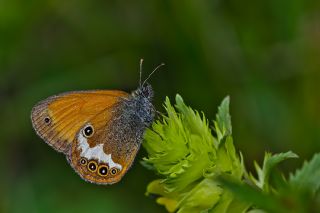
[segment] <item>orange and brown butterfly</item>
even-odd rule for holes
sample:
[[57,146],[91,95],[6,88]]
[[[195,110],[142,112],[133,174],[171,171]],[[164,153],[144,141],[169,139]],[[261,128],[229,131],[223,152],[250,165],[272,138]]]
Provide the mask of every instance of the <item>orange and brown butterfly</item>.
[[130,94],[122,91],[112,90],[76,91],[64,93],[52,96],[36,104],[32,109],[31,118],[33,127],[38,135],[48,144],[56,150],[65,154],[68,161],[72,167],[84,180],[98,184],[112,184],[120,181],[132,164],[141,144],[145,129],[149,127],[153,121],[155,112],[154,108],[151,102],[153,95],[152,87],[146,81],[162,64],[157,67],[141,85],[141,73],[142,59],[140,62],[140,84],[138,88]]

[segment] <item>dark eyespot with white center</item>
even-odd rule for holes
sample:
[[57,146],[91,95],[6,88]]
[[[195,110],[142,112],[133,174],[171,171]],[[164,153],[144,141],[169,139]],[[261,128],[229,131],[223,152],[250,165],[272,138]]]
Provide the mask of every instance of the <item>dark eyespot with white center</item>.
[[92,172],[96,172],[98,166],[96,162],[94,161],[90,161],[87,165],[88,170]]
[[108,167],[105,165],[100,165],[98,168],[98,174],[101,176],[106,176],[108,173]]
[[80,160],[80,164],[85,166],[85,164],[86,166],[88,162],[86,158],[81,158]]
[[51,119],[49,117],[45,117],[44,120],[44,121],[48,126],[51,122]]
[[87,138],[91,137],[94,133],[94,129],[92,125],[88,124],[90,125],[85,126],[82,131],[82,134]]
[[111,176],[112,175],[116,175],[117,174],[119,170],[116,168],[112,168],[110,171]]

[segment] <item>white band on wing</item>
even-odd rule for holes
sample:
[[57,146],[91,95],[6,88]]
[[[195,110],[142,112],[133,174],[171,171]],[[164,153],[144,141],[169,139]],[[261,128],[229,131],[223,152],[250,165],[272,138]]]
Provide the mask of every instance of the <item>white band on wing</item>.
[[120,164],[116,163],[112,160],[111,154],[105,154],[103,150],[103,144],[99,144],[94,147],[90,148],[86,138],[83,136],[81,132],[78,135],[78,143],[79,141],[78,149],[81,149],[81,153],[80,156],[89,159],[87,160],[94,159],[98,159],[99,162],[102,162],[108,164],[110,169],[111,168],[115,167],[118,168],[120,170],[122,170],[122,166]]

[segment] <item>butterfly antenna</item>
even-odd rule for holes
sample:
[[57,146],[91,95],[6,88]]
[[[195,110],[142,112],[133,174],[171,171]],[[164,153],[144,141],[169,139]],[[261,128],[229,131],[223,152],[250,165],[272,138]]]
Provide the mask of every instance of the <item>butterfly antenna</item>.
[[162,63],[156,67],[149,75],[143,82],[141,86],[143,86],[152,75],[154,72],[155,72],[161,67],[165,65],[166,64]]
[[140,73],[139,86],[141,87],[142,71],[143,59],[140,59]]

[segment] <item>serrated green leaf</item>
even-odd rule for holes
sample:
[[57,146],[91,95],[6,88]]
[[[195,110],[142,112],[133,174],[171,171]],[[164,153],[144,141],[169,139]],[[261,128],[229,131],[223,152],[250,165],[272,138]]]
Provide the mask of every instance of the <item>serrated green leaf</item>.
[[203,211],[208,210],[214,206],[220,199],[220,197],[223,192],[222,188],[214,181],[208,178],[204,179],[191,190],[187,193],[186,194],[180,202],[179,205],[181,207],[178,212],[179,213],[188,213],[199,212]]
[[220,163],[216,165],[216,172],[220,173],[223,172],[230,174],[232,174],[240,179],[242,176],[244,171],[240,161],[235,151],[232,137],[228,136],[225,141],[225,142],[221,147],[220,145],[217,154],[217,161]]
[[257,206],[271,212],[284,212],[283,206],[281,204],[276,198],[270,195],[264,194],[248,185],[240,182],[236,182],[230,178],[222,177],[221,176],[220,181],[224,187],[230,190],[237,198],[242,200],[245,202],[256,205]]
[[218,108],[218,112],[216,116],[216,121],[214,122],[215,128],[216,133],[218,138],[218,141],[221,142],[223,138],[227,136],[232,134],[231,117],[229,113],[229,106],[230,100],[229,96],[223,100],[221,104]]
[[250,177],[253,182],[260,188],[265,192],[269,192],[270,188],[269,178],[272,171],[279,163],[287,159],[292,158],[298,158],[298,156],[294,153],[290,151],[287,151],[289,152],[276,154],[272,155],[271,153],[265,153],[264,162],[263,161],[263,166],[261,169],[259,166],[255,161],[254,167],[255,166],[258,177],[258,179],[255,179],[250,173]]
[[295,174],[291,174],[290,177],[289,182],[292,187],[299,190],[307,190],[311,192],[313,195],[318,189],[319,191],[320,183],[320,153],[313,155],[312,161],[311,159],[309,162],[305,162],[302,168],[296,171]]
[[160,195],[162,197],[157,198],[157,203],[164,205],[168,212],[173,212],[177,209],[178,205],[179,196],[175,193],[168,193],[165,188],[164,184],[163,184],[161,179],[157,179],[148,184],[147,189],[146,195],[148,196],[151,195],[155,195],[159,196]]
[[[181,119],[178,116],[175,110],[167,97],[165,103],[165,108],[167,112],[168,116],[163,118],[163,122],[159,121],[153,123],[152,128],[154,130],[148,129],[146,132],[144,137],[145,141],[143,144],[149,155],[149,158],[145,158],[144,160],[147,164],[152,166],[158,173],[166,175],[175,172],[181,172],[186,163],[180,160],[189,154],[187,146],[187,134],[184,130]],[[174,171],[171,169],[174,168]]]
[[[244,164],[243,157],[238,155],[233,144],[231,121],[229,113],[229,97],[225,98],[220,105],[214,124],[214,129],[216,137],[212,135],[212,131],[209,127],[208,122],[204,115],[185,105],[181,96],[177,95],[174,107],[167,97],[164,105],[167,115],[154,122],[151,129],[147,130],[145,134],[145,141],[143,145],[149,156],[143,159],[143,165],[161,175],[162,179],[155,180],[148,185],[146,194],[160,196],[155,200],[159,204],[164,205],[169,212],[188,213],[198,212],[223,213],[231,213],[246,212],[249,208],[251,213],[265,210],[269,212],[306,212],[319,204],[313,200],[311,193],[299,192],[303,189],[308,189],[314,194],[319,191],[320,183],[320,174],[319,170],[320,162],[319,153],[309,163],[305,163],[303,168],[290,177],[290,185],[295,187],[289,187],[286,178],[280,173],[274,173],[272,187],[269,180],[273,170],[278,164],[286,159],[298,157],[291,151],[274,155],[266,152],[262,168],[255,161],[254,165],[257,173],[257,178],[246,172]],[[228,177],[217,182],[218,177]],[[251,185],[244,184],[244,180],[248,181]]]
[[250,203],[246,202],[245,202],[234,197],[233,193],[230,193],[232,192],[228,190],[224,190],[224,192],[221,197],[219,201],[213,208],[209,210],[209,213],[244,213],[250,207]]
[[[221,211],[227,212],[230,209],[242,209],[246,207],[241,202],[237,202],[233,196],[228,196],[229,192],[223,190],[213,179],[220,174],[227,173],[239,181],[244,173],[244,167],[238,156],[234,147],[231,133],[231,121],[229,113],[229,98],[225,99],[220,106],[215,123],[216,127],[216,134],[220,137],[220,141],[212,135],[212,131],[209,127],[208,121],[204,115],[185,105],[181,96],[177,95],[174,108],[167,97],[164,105],[167,112],[167,116],[162,116],[162,120],[158,120],[152,125],[152,129],[146,131],[143,145],[147,152],[149,157],[144,158],[144,165],[162,175],[162,179],[150,183],[147,188],[147,194],[155,194],[161,196],[157,199],[157,203],[165,206],[168,211],[187,212],[206,212],[214,206]],[[234,208],[229,207],[229,204],[233,202]]]

